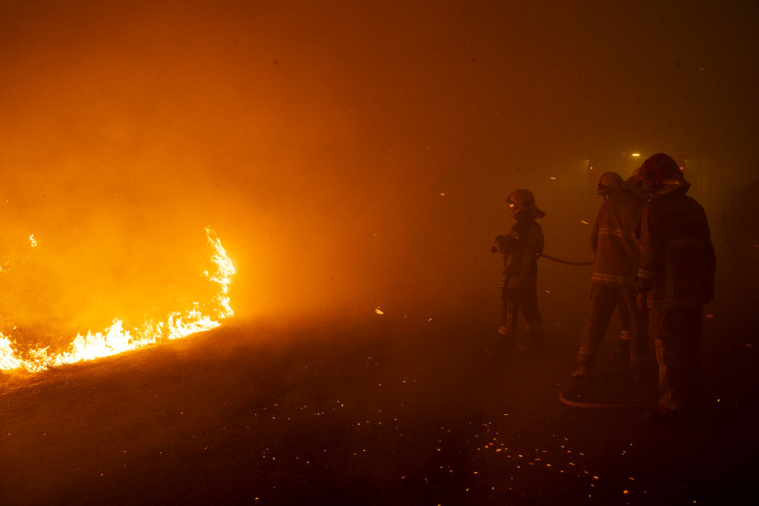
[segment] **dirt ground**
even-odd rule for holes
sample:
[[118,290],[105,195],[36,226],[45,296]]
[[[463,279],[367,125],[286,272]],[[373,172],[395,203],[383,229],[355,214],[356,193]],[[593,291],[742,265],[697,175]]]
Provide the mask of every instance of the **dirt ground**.
[[744,335],[718,341],[708,336],[724,331],[706,324],[704,370],[712,408],[695,423],[684,427],[656,426],[642,419],[643,407],[596,409],[569,406],[559,401],[560,392],[582,402],[607,402],[610,398],[641,405],[655,398],[655,384],[636,386],[622,368],[601,365],[589,382],[577,385],[570,380],[577,335],[549,331],[547,352],[539,356],[520,351],[505,359],[482,353],[493,330],[492,322],[475,322],[451,316],[415,322],[373,315],[363,323],[281,327],[265,323],[233,321],[216,330],[162,346],[91,363],[61,368],[26,378],[6,374],[0,378],[0,505],[88,504],[399,504],[428,505],[483,504],[713,505],[759,504],[755,475],[759,469],[756,390],[759,385],[757,345]]

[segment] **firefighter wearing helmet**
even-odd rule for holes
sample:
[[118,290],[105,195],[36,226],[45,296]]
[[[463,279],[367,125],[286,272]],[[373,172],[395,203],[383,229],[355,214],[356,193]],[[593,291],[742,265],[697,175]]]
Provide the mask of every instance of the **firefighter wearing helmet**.
[[531,191],[526,189],[519,189],[510,194],[507,200],[511,215],[516,221],[509,234],[497,236],[491,251],[503,254],[504,264],[501,280],[502,296],[502,324],[498,332],[500,337],[497,349],[507,355],[514,347],[519,313],[523,313],[526,323],[528,349],[541,350],[543,346],[542,318],[537,303],[537,260],[543,254],[544,239],[541,226],[534,220],[544,217],[545,213],[536,206],[534,197]]
[[654,340],[659,368],[659,385],[660,395],[657,407],[648,414],[653,421],[677,423],[689,420],[700,398],[699,344],[702,332],[703,305],[713,299],[716,261],[706,214],[702,206],[686,194],[690,185],[685,179],[678,164],[666,154],[660,153],[649,157],[639,169],[638,177],[650,196],[643,213],[640,232],[641,258],[637,281],[639,309],[648,311],[650,332]]
[[641,378],[648,345],[643,313],[637,308],[635,280],[639,265],[640,251],[636,232],[639,225],[645,201],[627,188],[620,175],[614,172],[606,172],[600,177],[597,192],[604,200],[600,208],[591,233],[590,241],[594,259],[589,310],[576,359],[577,367],[572,376],[577,379],[585,378],[594,364],[602,341],[614,310],[618,308],[623,327],[617,347],[617,358],[623,361],[629,361],[637,379]]

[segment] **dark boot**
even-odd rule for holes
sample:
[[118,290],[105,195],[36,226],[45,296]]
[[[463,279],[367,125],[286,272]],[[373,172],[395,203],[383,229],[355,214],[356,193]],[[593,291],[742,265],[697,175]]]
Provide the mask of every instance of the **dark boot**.
[[589,366],[585,364],[578,364],[577,368],[573,371],[571,375],[573,379],[581,380],[587,378],[589,371]]

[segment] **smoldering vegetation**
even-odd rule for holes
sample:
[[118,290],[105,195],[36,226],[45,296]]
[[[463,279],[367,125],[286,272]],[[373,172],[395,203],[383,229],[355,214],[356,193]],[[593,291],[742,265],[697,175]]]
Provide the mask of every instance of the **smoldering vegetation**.
[[[679,160],[690,160],[694,190],[714,221],[752,218],[727,214],[724,203],[758,176],[750,150],[757,119],[755,7],[734,5],[687,9],[650,2],[612,9],[599,1],[571,7],[555,1],[528,6],[509,1],[383,2],[382,6],[340,1],[318,6],[296,0],[271,4],[236,1],[108,4],[85,0],[67,3],[9,1],[0,10],[3,118],[0,133],[3,251],[2,323],[41,345],[71,331],[101,328],[116,317],[136,322],[193,302],[206,288],[200,275],[208,266],[203,227],[212,226],[239,270],[231,290],[233,308],[243,317],[282,319],[354,319],[375,311],[422,320],[453,312],[472,318],[497,319],[499,259],[489,253],[490,239],[511,226],[503,200],[513,188],[531,187],[547,217],[542,221],[549,254],[578,261],[588,259],[587,234],[599,204],[593,190],[601,170],[632,171],[628,154],[665,151]],[[540,302],[552,324],[568,324],[583,314],[588,275],[583,270],[543,263]],[[746,237],[728,246],[714,225],[719,248],[747,248]],[[30,250],[32,233],[39,245]]]

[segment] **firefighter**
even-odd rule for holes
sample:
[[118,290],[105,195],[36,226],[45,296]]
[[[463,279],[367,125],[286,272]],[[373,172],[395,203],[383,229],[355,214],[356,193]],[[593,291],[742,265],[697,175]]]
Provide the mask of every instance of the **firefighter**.
[[701,205],[686,195],[689,185],[676,162],[666,154],[660,153],[649,157],[640,168],[639,178],[650,196],[644,211],[641,224],[641,260],[637,282],[638,291],[637,302],[640,310],[648,310],[650,331],[654,340],[659,368],[659,405],[647,415],[654,421],[677,423],[687,421],[693,414],[700,398],[700,378],[699,353],[702,324],[703,305],[713,299],[716,260],[706,215]]
[[635,278],[639,264],[640,250],[636,234],[645,202],[625,186],[620,175],[614,172],[607,172],[600,176],[597,193],[605,199],[599,210],[591,235],[591,246],[594,256],[590,302],[590,306],[576,359],[577,367],[571,377],[578,379],[584,379],[596,361],[597,354],[614,310],[618,307],[622,326],[616,354],[620,360],[629,360],[637,381],[641,378],[647,347],[646,332],[642,313],[636,306]]
[[539,351],[543,349],[543,337],[542,320],[537,301],[537,260],[543,254],[544,240],[541,226],[534,220],[544,217],[545,213],[536,206],[534,197],[531,191],[526,189],[518,189],[509,195],[507,201],[511,215],[516,221],[509,234],[497,236],[491,251],[503,254],[504,266],[501,279],[502,297],[502,324],[498,332],[501,337],[501,349],[507,354],[513,350],[516,333],[518,317],[520,312],[524,315],[527,333],[528,349]]

